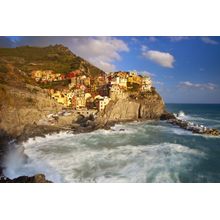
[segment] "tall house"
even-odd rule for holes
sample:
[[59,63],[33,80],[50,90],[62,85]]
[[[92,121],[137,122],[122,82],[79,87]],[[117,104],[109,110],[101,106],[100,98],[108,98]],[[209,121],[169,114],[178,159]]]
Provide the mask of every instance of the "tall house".
[[152,86],[152,82],[150,77],[148,76],[144,76],[142,79],[142,85],[141,90],[144,91],[151,91]]

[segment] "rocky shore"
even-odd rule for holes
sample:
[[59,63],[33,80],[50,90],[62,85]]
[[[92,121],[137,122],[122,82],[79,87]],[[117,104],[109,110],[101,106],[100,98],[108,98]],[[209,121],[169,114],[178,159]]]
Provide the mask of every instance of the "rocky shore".
[[[23,131],[16,136],[12,136],[4,131],[0,131],[0,161],[2,162],[4,156],[8,150],[12,139],[15,143],[20,144],[27,140],[38,136],[43,137],[48,134],[57,133],[61,131],[66,131],[73,134],[91,132],[98,129],[110,129],[114,124],[123,122],[151,120],[164,120],[173,125],[178,126],[183,129],[188,130],[194,133],[217,136],[220,135],[219,130],[208,128],[182,120],[177,117],[172,113],[166,112],[164,102],[158,93],[155,90],[154,93],[149,94],[145,97],[137,96],[139,97],[130,97],[123,99],[112,101],[106,107],[104,111],[97,114],[90,114],[86,116],[82,114],[67,110],[49,114],[45,117],[40,119],[37,123],[28,123],[24,126]],[[0,183],[8,183],[25,182],[29,183],[48,182],[43,174],[38,174],[32,177],[23,176],[15,179],[10,179],[3,176],[3,168],[0,168],[0,175],[1,176]],[[0,167],[2,167],[1,163]]]
[[181,128],[185,130],[192,131],[190,132],[204,135],[216,136],[220,136],[220,131],[216,129],[212,128],[208,128],[208,127],[191,122],[184,120],[180,119],[173,114],[167,112],[161,115],[161,120],[165,120],[169,123],[173,125],[179,126]]
[[0,183],[52,183],[52,182],[47,180],[45,176],[46,175],[41,174],[37,174],[35,175],[30,177],[26,176],[21,176],[17,178],[13,179],[8,178],[3,176],[1,177],[0,178]]

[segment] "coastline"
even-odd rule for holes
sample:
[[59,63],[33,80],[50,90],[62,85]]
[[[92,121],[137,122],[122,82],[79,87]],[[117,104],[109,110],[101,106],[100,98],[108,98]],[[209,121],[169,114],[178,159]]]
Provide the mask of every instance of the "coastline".
[[[66,124],[62,126],[50,125],[40,125],[34,124],[25,126],[24,130],[19,136],[15,137],[6,134],[6,132],[2,133],[1,139],[1,143],[0,156],[0,162],[1,160],[0,169],[0,176],[1,178],[0,183],[3,182],[11,183],[23,180],[26,182],[33,180],[34,182],[34,177],[29,178],[26,176],[22,177],[19,179],[12,180],[3,175],[4,166],[3,163],[5,157],[9,151],[14,149],[14,145],[19,145],[20,151],[25,159],[27,159],[28,155],[25,155],[24,150],[21,144],[31,138],[42,137],[46,137],[46,135],[50,135],[57,134],[61,132],[67,132],[72,134],[89,133],[101,129],[110,130],[114,125],[119,124],[124,124],[136,121],[141,122],[150,120],[148,119],[137,119],[110,121],[103,123],[97,122],[97,119],[89,120],[92,118],[89,116],[87,117],[82,117],[80,120]],[[38,175],[45,175],[43,174],[35,174]],[[159,119],[154,119],[157,120]]]
[[[61,132],[67,132],[71,134],[89,133],[97,130],[102,129],[108,130],[112,127],[117,124],[125,124],[131,122],[138,122],[151,121],[148,119],[128,120],[116,121],[112,121],[105,124],[97,124],[96,120],[93,121],[93,126],[91,129],[91,122],[87,124],[87,121],[91,121],[87,118],[82,118],[82,119],[78,121],[78,126],[76,126],[76,123],[70,123],[68,128],[67,129],[67,125],[63,127],[40,125],[35,125],[26,127],[25,132],[21,135],[15,140],[10,139],[6,146],[5,144],[5,149],[7,149],[7,151],[5,151],[3,156],[5,156],[7,152],[11,148],[13,148],[13,144],[19,145],[20,151],[25,160],[29,157],[25,155],[24,150],[21,143],[25,142],[31,138],[40,137],[46,137],[46,135],[50,135],[57,134]],[[14,179],[10,179],[7,177],[3,175],[3,173],[2,172],[0,182],[3,183],[15,183],[19,182],[34,183],[42,183],[40,182],[44,183],[51,182],[46,179],[46,178],[44,174],[39,173],[34,176],[20,176]],[[169,123],[169,120],[175,120],[175,116],[171,113],[166,112],[166,113],[161,116],[159,120],[158,119],[154,119],[154,121],[166,121],[166,123]],[[1,170],[5,169],[1,166]],[[185,128],[181,127],[179,128],[183,129]]]

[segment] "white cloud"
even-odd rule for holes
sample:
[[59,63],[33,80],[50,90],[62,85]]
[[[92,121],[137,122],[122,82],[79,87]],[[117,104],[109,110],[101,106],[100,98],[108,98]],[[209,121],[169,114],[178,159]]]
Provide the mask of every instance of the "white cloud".
[[163,86],[164,84],[164,82],[160,81],[154,81],[154,85],[155,84],[159,86]]
[[220,44],[218,42],[214,40],[209,37],[201,37],[201,40],[205,43],[215,45]]
[[168,68],[173,68],[173,64],[175,60],[173,55],[169,54],[171,53],[157,51],[153,50],[148,50],[150,51],[143,51],[142,54],[144,57],[160,65],[161,66]]
[[16,42],[16,46],[28,45],[33,46],[45,46],[57,44],[62,44],[68,47],[72,52],[81,57],[87,60],[101,69],[105,71],[114,71],[116,68],[113,62],[121,59],[120,53],[130,51],[127,45],[124,41],[119,39],[115,37],[21,37],[20,41]]
[[141,45],[141,51],[144,52],[148,50],[148,47],[145,45]]
[[75,53],[91,62],[92,63],[105,71],[114,71],[116,67],[113,63],[113,62],[121,59],[120,52],[128,52],[129,50],[127,44],[123,41],[119,39],[112,37],[73,37],[72,39],[72,43],[71,47]]
[[191,89],[189,88],[194,89],[209,90],[215,90],[217,87],[217,85],[212,83],[203,83],[205,84],[197,83],[193,83],[189,81],[184,81],[186,82],[181,82],[179,83],[179,87],[186,89]]
[[148,76],[153,77],[155,76],[155,74],[145,70],[143,71],[136,71],[138,72],[142,75],[144,76]]
[[138,38],[136,37],[132,37],[131,40],[132,42],[137,43],[139,42]]
[[171,36],[170,38],[169,36],[170,41],[174,42],[183,41],[181,40],[186,40],[189,38],[185,36]]
[[153,36],[152,36],[147,39],[151,42],[153,42],[157,41],[157,38]]

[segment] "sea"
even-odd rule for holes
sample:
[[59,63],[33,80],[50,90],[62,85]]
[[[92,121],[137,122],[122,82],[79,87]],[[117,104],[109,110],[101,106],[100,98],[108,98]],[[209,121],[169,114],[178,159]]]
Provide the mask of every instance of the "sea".
[[[56,182],[103,182],[114,183],[118,182],[131,183],[193,183],[220,182],[220,138],[197,134],[192,133],[170,124],[164,121],[147,121],[145,122],[137,122],[116,124],[109,130],[97,130],[90,133],[73,134],[65,132],[52,135],[48,135],[44,138],[38,137],[30,139],[20,146],[16,145],[13,150],[9,153],[5,159],[5,167],[4,174],[10,178],[14,178],[23,175],[33,175],[39,173],[45,174],[47,179]],[[220,104],[166,104],[167,110],[177,114],[182,119],[200,124],[209,127],[220,129]],[[29,157],[26,161],[22,156],[22,150]]]

